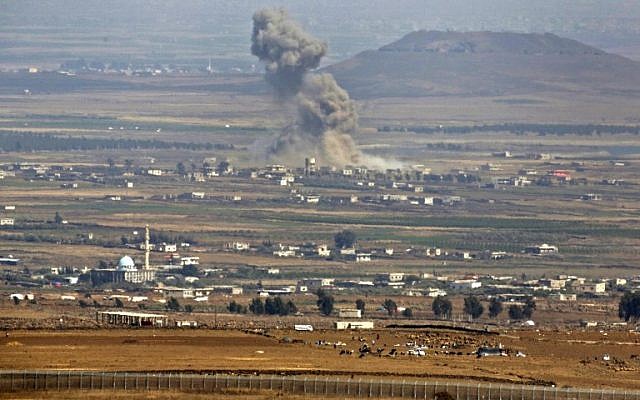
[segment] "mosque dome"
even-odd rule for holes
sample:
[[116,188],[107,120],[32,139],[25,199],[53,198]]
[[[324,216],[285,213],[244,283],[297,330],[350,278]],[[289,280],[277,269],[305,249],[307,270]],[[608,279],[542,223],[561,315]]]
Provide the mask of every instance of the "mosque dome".
[[131,257],[127,256],[124,256],[119,260],[118,265],[118,269],[136,269],[134,261]]

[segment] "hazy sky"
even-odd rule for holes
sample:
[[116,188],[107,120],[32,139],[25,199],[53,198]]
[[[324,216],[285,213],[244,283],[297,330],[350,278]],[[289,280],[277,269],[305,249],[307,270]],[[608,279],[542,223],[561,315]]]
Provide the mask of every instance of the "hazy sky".
[[[283,6],[313,33],[330,43],[329,61],[343,59],[363,50],[382,46],[415,29],[516,31],[525,32],[553,32],[632,57],[640,57],[640,0],[630,0],[279,0],[101,0],[1,0],[0,5],[0,50],[6,49],[5,56],[17,60],[72,58],[76,55],[89,57],[102,54],[107,57],[122,54],[150,59],[157,55],[160,62],[176,58],[200,59],[209,57],[250,60],[248,49],[252,15],[255,10],[268,6]],[[43,41],[48,44],[44,53],[38,53],[34,47]]]

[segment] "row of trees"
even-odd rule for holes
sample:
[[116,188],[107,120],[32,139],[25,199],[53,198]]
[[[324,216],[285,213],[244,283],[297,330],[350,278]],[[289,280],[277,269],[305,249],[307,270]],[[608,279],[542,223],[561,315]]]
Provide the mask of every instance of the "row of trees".
[[254,298],[249,305],[249,311],[257,315],[277,315],[284,316],[297,313],[298,309],[292,300],[285,301],[279,296],[274,297],[268,297],[264,302],[259,298]]
[[[529,319],[537,307],[533,298],[529,297],[525,301],[523,305],[515,304],[509,306],[508,311],[509,318],[514,320]],[[464,299],[464,306],[463,311],[473,319],[476,319],[483,315],[485,308],[478,298],[474,296],[469,296]],[[445,297],[436,297],[432,304],[432,310],[437,317],[442,318],[450,318],[452,314],[453,308],[451,301]],[[503,303],[498,299],[494,297],[489,303],[488,312],[489,317],[494,318],[503,313]]]
[[393,126],[384,126],[377,129],[381,132],[411,132],[427,134],[443,133],[448,134],[466,134],[480,132],[509,132],[518,135],[533,133],[541,135],[557,135],[574,134],[578,135],[623,134],[640,134],[640,126],[618,125],[580,124],[542,124],[520,123],[507,123],[505,124],[491,124],[468,126],[435,127],[431,126],[415,126],[411,127]]
[[126,149],[175,149],[198,150],[228,149],[234,146],[230,144],[196,143],[154,140],[130,139],[119,139],[78,137],[70,136],[61,136],[46,134],[38,134],[30,132],[25,132],[11,131],[11,132],[0,132],[0,149],[4,151],[58,151],[81,150]]

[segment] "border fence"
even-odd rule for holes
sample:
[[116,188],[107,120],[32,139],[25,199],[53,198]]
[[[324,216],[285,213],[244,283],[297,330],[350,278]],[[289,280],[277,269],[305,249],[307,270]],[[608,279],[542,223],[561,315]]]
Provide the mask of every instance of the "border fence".
[[427,380],[390,379],[326,376],[247,375],[126,372],[109,372],[68,370],[50,371],[36,371],[2,370],[0,374],[0,392],[87,390],[112,390],[155,391],[168,390],[205,393],[237,390],[250,391],[269,391],[285,394],[329,397],[334,396],[358,398],[380,398],[447,399],[447,392],[454,400],[640,400],[640,391],[601,389],[584,389],[526,385],[491,383],[473,383],[461,381],[452,381],[442,382]]

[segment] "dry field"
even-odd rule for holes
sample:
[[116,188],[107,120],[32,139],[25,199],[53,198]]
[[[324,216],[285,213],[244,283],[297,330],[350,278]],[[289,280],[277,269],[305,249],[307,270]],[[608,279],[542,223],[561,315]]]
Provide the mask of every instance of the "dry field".
[[[273,329],[268,332],[269,337],[235,331],[203,330],[103,330],[86,331],[15,331],[0,340],[0,363],[7,369],[67,369],[123,371],[228,371],[273,373],[405,377],[426,377],[436,379],[458,379],[508,383],[543,383],[574,387],[640,388],[637,378],[640,371],[640,337],[637,333],[585,331],[531,331],[514,330],[495,335],[464,333],[445,331],[387,329],[363,332],[339,332],[331,330],[305,333]],[[431,346],[426,357],[419,358],[406,355],[394,357],[370,355],[360,359],[356,350],[364,343],[386,349],[383,354],[394,348],[404,352],[406,342],[416,342]],[[501,344],[512,351],[523,351],[528,357],[494,357],[478,358],[468,354],[482,344],[493,345]],[[316,345],[318,339],[332,343],[343,342],[346,346]],[[341,349],[356,349],[355,355],[339,355]],[[611,355],[611,361],[602,361],[604,353]]]

